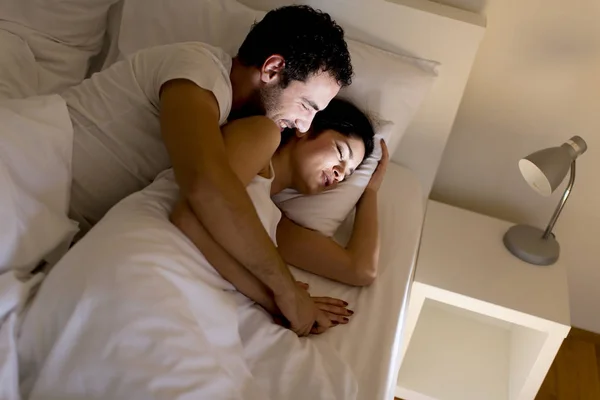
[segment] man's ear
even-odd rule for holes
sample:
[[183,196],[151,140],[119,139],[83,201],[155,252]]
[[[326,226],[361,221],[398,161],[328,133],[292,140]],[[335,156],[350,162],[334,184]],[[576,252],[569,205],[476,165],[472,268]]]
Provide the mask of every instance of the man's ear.
[[274,83],[278,82],[281,73],[285,67],[285,61],[283,57],[279,55],[272,55],[266,59],[262,66],[261,71],[260,78],[262,82],[267,84]]

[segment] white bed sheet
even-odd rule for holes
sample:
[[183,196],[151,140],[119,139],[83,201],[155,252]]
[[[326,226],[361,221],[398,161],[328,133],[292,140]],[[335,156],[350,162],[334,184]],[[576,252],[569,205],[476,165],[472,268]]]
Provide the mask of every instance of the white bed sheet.
[[[342,285],[293,268],[294,276],[299,280],[307,282],[313,295],[325,295],[342,298],[350,303],[349,308],[355,311],[355,315],[343,330],[332,329],[328,335],[313,338],[316,342],[326,342],[338,351],[341,359],[347,362],[354,374],[358,384],[358,400],[389,400],[393,398],[399,370],[399,353],[406,306],[421,235],[424,213],[421,184],[413,172],[394,163],[390,163],[379,195],[379,218],[381,237],[381,250],[379,264],[379,275],[372,286],[362,289]],[[339,229],[346,237],[350,226],[346,223]],[[337,236],[343,241],[342,235]]]
[[[334,399],[389,400],[393,394],[397,375],[402,315],[421,230],[423,212],[420,185],[412,172],[391,164],[381,191],[380,212],[382,239],[379,277],[370,288],[353,288],[293,269],[296,278],[310,284],[311,294],[338,297],[348,301],[355,314],[350,323],[309,339],[299,339],[292,333],[273,324],[264,311],[240,294],[236,295],[237,311],[232,314],[227,295],[217,295],[210,287],[222,280],[211,268],[200,275],[198,255],[187,240],[176,239],[181,235],[164,217],[173,190],[154,189],[134,195],[120,204],[66,256],[46,280],[25,321],[19,340],[20,370],[26,387],[36,386],[32,398],[51,393],[59,397],[65,394],[85,396],[102,393],[113,398],[179,398],[232,398],[227,393],[241,393],[244,399],[284,398],[288,400],[310,398]],[[41,362],[41,375],[28,373]],[[216,334],[218,339],[211,345],[204,339]],[[256,396],[256,390],[269,394]]]

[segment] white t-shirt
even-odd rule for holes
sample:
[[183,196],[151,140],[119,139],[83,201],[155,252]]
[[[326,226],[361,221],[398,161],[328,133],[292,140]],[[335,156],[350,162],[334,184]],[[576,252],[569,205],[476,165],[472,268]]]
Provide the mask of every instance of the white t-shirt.
[[163,84],[173,79],[187,79],[215,94],[220,110],[220,124],[224,123],[231,109],[232,91],[229,75],[232,61],[230,56],[220,49],[199,42],[187,42],[154,47],[140,51],[128,59],[115,64],[62,94],[68,105],[74,130],[73,161],[73,183],[71,193],[71,216],[79,221],[84,232],[101,219],[108,210],[123,198],[146,187],[162,171],[170,167],[170,159],[161,136],[159,116],[159,93]]

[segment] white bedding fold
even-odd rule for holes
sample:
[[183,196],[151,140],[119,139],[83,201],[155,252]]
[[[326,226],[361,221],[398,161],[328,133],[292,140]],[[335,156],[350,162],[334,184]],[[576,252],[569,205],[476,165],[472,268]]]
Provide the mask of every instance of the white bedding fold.
[[32,270],[43,260],[53,262],[65,253],[77,227],[66,216],[71,178],[72,127],[64,100],[56,95],[17,99],[0,100],[0,201],[0,400],[19,400],[19,390],[16,341],[21,309],[24,305],[30,290],[41,278],[41,273],[31,277]]

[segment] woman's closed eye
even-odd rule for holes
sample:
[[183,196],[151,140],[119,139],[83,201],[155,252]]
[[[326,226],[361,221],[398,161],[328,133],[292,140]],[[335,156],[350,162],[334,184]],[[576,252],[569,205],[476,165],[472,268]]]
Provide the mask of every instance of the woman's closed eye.
[[336,147],[338,151],[339,155],[339,161],[341,162],[343,159],[342,147],[338,144],[340,143],[336,143]]

